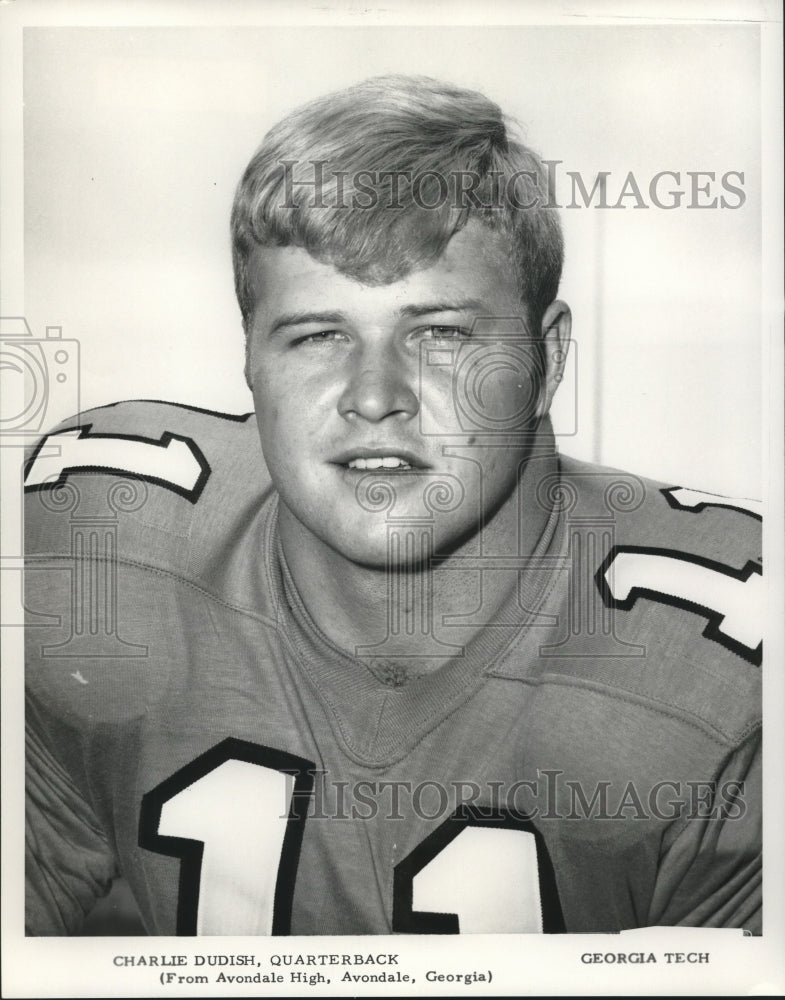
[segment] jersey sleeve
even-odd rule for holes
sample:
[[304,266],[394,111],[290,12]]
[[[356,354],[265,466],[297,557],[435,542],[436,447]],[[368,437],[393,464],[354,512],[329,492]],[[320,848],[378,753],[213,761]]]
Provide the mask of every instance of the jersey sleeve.
[[185,579],[234,603],[252,603],[249,594],[257,594],[258,555],[251,545],[235,545],[271,490],[252,414],[223,415],[167,403],[130,401],[83,413],[46,435],[31,451],[25,469],[25,573],[27,726],[26,825],[26,926],[28,935],[74,935],[123,867],[127,869],[136,839],[129,782],[144,751],[136,742],[135,720],[141,723],[165,680],[166,670],[155,671],[150,664],[167,665],[169,632],[177,629],[179,582]]
[[117,872],[117,865],[113,853],[92,810],[38,734],[29,710],[26,731],[26,819],[25,836],[26,898],[25,928],[28,935],[65,935],[77,933],[96,900],[107,893]]
[[649,915],[648,925],[680,925],[709,927],[742,928],[754,934],[762,933],[761,903],[762,899],[761,796],[761,746],[759,730],[729,756],[714,779],[692,783],[685,818],[674,825],[672,835],[665,840]]

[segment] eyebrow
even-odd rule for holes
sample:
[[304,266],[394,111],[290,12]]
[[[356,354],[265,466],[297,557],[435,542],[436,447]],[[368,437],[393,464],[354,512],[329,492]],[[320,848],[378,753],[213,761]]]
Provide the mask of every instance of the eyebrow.
[[296,312],[283,314],[277,318],[270,331],[271,335],[284,327],[300,325],[311,323],[320,323],[339,324],[345,320],[344,314],[338,312]]
[[466,299],[457,301],[445,301],[406,306],[399,311],[399,315],[409,317],[417,317],[432,313],[449,312],[461,312],[486,309],[484,303],[477,299]]
[[[404,306],[399,310],[398,315],[404,317],[418,317],[434,313],[449,312],[463,312],[473,310],[484,310],[484,305],[479,299],[465,299],[467,300],[436,302]],[[317,324],[339,324],[345,321],[345,315],[340,312],[293,312],[280,315],[271,328],[270,335],[274,334],[282,328],[312,323]]]

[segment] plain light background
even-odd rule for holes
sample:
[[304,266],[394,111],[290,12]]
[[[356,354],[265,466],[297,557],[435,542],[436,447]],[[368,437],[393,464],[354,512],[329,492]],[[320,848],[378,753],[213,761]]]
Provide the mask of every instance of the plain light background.
[[[615,203],[630,170],[649,205],[648,181],[661,170],[681,173],[682,207],[637,209],[630,196],[621,210],[563,209],[567,258],[561,294],[573,307],[575,348],[569,377],[558,395],[553,418],[564,452],[670,482],[728,495],[761,496],[760,54],[758,28],[737,25],[455,27],[26,28],[24,36],[25,250],[25,313],[36,337],[52,324],[81,343],[81,408],[126,398],[161,398],[232,412],[253,409],[242,375],[242,334],[231,274],[228,221],[234,186],[265,131],[288,110],[318,95],[380,72],[423,73],[480,89],[521,124],[524,138],[547,159],[559,160],[557,194],[564,205],[572,200],[568,171],[578,171],[589,189],[598,171],[608,171],[609,202]],[[723,194],[719,178],[728,171],[743,171],[745,203],[740,209],[692,209],[688,171],[714,171],[711,196]],[[73,405],[65,395],[51,409],[52,418],[65,417]]]

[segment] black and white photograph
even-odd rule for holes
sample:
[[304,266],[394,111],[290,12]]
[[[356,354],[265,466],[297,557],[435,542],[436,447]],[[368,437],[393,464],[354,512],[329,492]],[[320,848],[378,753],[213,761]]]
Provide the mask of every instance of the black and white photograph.
[[20,2],[0,6],[2,74],[0,372],[2,378],[3,996],[775,995],[783,988],[783,657],[782,14],[773,3],[536,3],[314,7],[273,3],[68,4]]

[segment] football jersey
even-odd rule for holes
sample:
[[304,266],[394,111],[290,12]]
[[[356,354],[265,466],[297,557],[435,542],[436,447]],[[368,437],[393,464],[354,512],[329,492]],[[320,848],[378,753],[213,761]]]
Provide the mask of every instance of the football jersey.
[[126,877],[150,935],[607,932],[656,924],[760,928],[760,758],[761,566],[760,507],[550,455],[534,466],[548,521],[533,553],[485,556],[464,566],[477,574],[508,573],[509,599],[439,670],[407,678],[382,641],[373,656],[353,656],[334,645],[312,621],[288,572],[277,531],[278,499],[263,460],[254,415],[223,415],[161,402],[126,402],[92,411],[42,440],[26,465],[27,759],[27,927],[30,934],[73,934],[116,876]]

